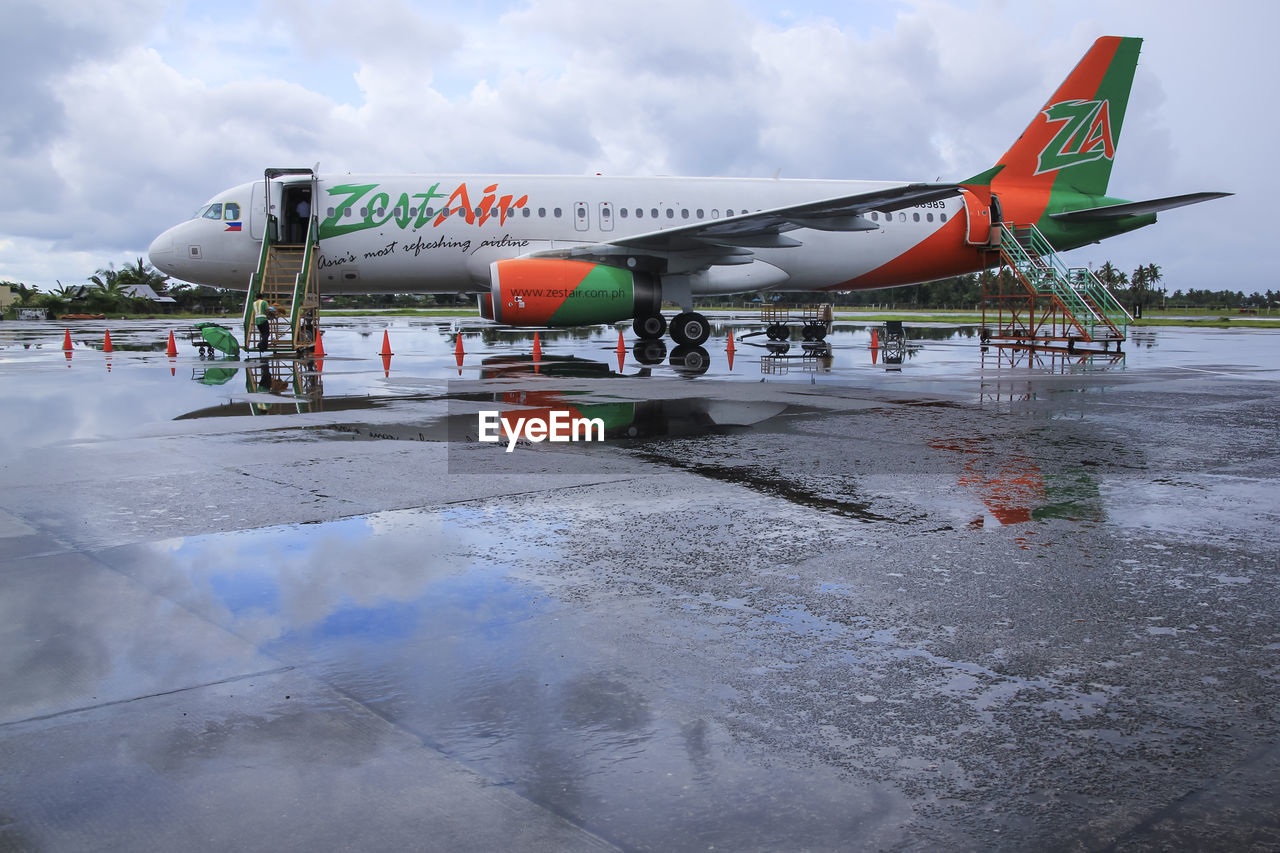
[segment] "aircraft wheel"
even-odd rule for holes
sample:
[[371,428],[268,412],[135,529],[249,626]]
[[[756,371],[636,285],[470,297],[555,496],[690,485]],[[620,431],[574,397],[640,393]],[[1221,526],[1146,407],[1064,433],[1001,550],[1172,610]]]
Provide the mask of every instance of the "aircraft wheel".
[[678,344],[686,346],[700,346],[709,337],[710,331],[709,321],[702,315],[695,312],[684,312],[673,318],[670,324],[670,335]]
[[667,325],[664,317],[660,313],[648,316],[633,319],[633,330],[637,336],[643,340],[651,340],[660,339],[666,331]]

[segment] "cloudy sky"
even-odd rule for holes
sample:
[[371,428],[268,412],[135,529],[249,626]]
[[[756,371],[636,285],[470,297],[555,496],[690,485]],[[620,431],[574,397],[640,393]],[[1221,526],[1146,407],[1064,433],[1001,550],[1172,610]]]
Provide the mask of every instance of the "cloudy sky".
[[943,0],[768,2],[764,0],[475,0],[458,4],[421,0],[223,0],[217,3],[144,0],[2,0],[0,158],[0,278],[48,287],[85,280],[98,267],[132,261],[160,233],[224,187],[261,177],[264,166],[320,166],[323,172],[658,174],[933,180],[962,179],[993,164],[1098,35],[1126,35],[1146,38],[1112,177],[1111,194],[1135,200],[1207,189],[1235,192],[1236,197],[1162,214],[1158,225],[1071,254],[1073,263],[1161,264],[1168,289],[1279,290],[1267,206],[1280,188],[1271,165],[1280,64],[1274,44],[1280,5],[1266,0],[1084,0],[1021,2]]

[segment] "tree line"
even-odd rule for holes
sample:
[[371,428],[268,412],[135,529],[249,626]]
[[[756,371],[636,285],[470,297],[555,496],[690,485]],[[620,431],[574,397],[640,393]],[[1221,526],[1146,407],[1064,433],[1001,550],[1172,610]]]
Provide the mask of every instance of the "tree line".
[[[62,285],[43,291],[38,287],[19,282],[0,280],[0,286],[7,285],[17,298],[6,314],[12,318],[22,308],[44,309],[51,318],[69,314],[152,314],[174,312],[194,314],[239,314],[244,308],[245,292],[184,283],[170,283],[169,278],[139,257],[136,262],[118,269],[112,264],[98,270],[82,284]],[[474,297],[468,294],[380,294],[326,297],[324,303],[327,308],[382,308],[438,306],[475,306]],[[170,296],[175,302],[158,304],[146,298],[132,295],[129,289],[133,285],[147,285],[159,296]]]
[[[1095,276],[1110,288],[1122,303],[1131,309],[1219,309],[1228,310],[1280,308],[1280,291],[1246,294],[1241,291],[1197,289],[1168,291],[1161,286],[1163,275],[1160,265],[1152,263],[1140,266],[1127,274],[1108,261],[1094,271]],[[952,310],[978,310],[982,306],[983,276],[996,273],[971,273],[917,285],[884,289],[812,294],[793,293],[761,295],[773,301],[795,304],[817,301],[832,301],[836,306]],[[1013,283],[1007,281],[1006,290]]]
[[[170,285],[168,278],[140,258],[118,270],[113,264],[95,271],[83,285],[61,285],[46,292],[20,282],[2,281],[19,298],[9,310],[11,317],[19,308],[43,308],[53,317],[69,313],[112,314],[149,314],[167,310],[199,314],[240,313],[244,304],[244,292],[182,283]],[[1241,291],[1197,289],[1165,291],[1161,266],[1150,262],[1126,274],[1107,261],[1094,273],[1127,307],[1144,309],[1266,310],[1280,306],[1280,291],[1246,294]],[[759,298],[783,304],[800,304],[829,300],[842,307],[976,310],[981,306],[983,273],[973,273],[905,287],[830,293],[762,293]],[[437,306],[466,307],[475,305],[472,295],[447,293],[430,295],[386,294],[325,297],[326,308],[376,308]],[[130,295],[128,286],[145,284],[161,296],[170,296],[176,301],[163,308],[145,298]]]

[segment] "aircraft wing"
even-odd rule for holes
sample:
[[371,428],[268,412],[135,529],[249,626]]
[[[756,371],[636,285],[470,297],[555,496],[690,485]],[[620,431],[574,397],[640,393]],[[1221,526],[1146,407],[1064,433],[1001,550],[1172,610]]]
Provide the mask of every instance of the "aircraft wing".
[[753,259],[751,249],[800,247],[803,241],[785,233],[803,229],[826,231],[858,231],[879,229],[863,215],[873,210],[889,212],[957,195],[961,190],[957,184],[906,184],[891,188],[803,203],[626,236],[613,241],[537,252],[528,256],[574,258],[612,265],[622,265],[632,259],[646,262],[647,267],[659,263],[665,272],[692,272],[712,266],[750,263]]
[[1050,214],[1051,218],[1061,221],[1099,221],[1133,215],[1148,214],[1233,195],[1225,192],[1201,192],[1137,202],[1128,202],[1093,208]]

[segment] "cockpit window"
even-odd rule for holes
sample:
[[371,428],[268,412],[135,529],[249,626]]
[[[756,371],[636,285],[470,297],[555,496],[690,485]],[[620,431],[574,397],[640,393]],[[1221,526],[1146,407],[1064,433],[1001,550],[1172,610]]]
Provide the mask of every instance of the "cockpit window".
[[224,209],[224,219],[229,221],[234,220],[238,220],[241,218],[240,209],[240,205],[237,203],[226,203]]
[[214,203],[207,208],[203,215],[206,218],[217,220],[222,218],[222,211],[223,205],[220,203]]

